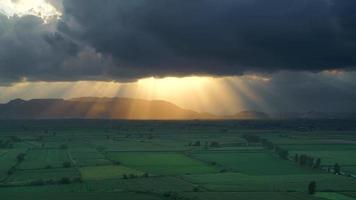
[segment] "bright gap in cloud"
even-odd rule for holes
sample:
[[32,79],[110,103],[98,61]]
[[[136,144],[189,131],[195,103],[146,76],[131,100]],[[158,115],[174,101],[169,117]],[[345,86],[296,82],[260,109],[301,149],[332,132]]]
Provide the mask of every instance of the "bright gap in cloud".
[[9,17],[17,16],[22,17],[22,16],[31,15],[39,17],[43,20],[44,23],[47,23],[52,20],[58,20],[61,16],[62,15],[60,11],[59,11],[53,6],[44,0],[0,0],[0,13],[4,14]]

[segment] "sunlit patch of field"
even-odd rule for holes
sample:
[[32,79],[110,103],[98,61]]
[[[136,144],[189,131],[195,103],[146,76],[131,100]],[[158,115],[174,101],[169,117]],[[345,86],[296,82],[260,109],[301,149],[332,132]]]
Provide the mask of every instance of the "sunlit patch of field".
[[140,170],[153,174],[162,175],[175,175],[209,173],[217,172],[217,170],[214,166],[208,165],[202,162],[192,159],[181,153],[167,152],[111,152],[107,155],[112,159],[120,162],[124,165]]

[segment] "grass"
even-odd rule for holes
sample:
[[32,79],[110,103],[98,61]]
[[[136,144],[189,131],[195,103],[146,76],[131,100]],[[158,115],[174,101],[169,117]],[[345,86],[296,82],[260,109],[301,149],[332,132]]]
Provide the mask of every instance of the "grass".
[[98,180],[109,179],[122,178],[124,174],[125,175],[129,175],[142,176],[143,172],[133,169],[124,166],[110,165],[108,166],[103,166],[83,167],[79,168],[79,170],[84,180]]
[[7,175],[6,175],[8,170],[15,165],[17,161],[16,158],[18,154],[23,152],[26,150],[20,149],[0,149],[0,180],[4,179]]
[[267,175],[294,174],[302,174],[319,173],[318,171],[302,168],[293,164],[289,161],[283,160],[274,156],[269,153],[261,152],[238,152],[240,151],[232,152],[214,152],[204,151],[202,152],[194,153],[192,157],[209,162],[214,162],[218,164],[224,168],[230,171],[238,172],[246,174],[257,175]]
[[356,175],[356,166],[342,166],[341,170],[352,174]]
[[322,200],[322,199],[314,196],[308,195],[304,193],[299,193],[295,192],[291,193],[279,192],[191,192],[189,193],[185,193],[184,196],[192,198],[199,200],[236,200],[236,199],[241,200],[267,200],[265,199],[272,200],[294,200],[298,199],[309,200]]
[[51,180],[55,181],[59,180],[64,177],[66,177],[71,178],[71,179],[80,177],[80,175],[77,170],[73,168],[67,169],[63,168],[61,169],[53,169],[33,170],[18,170],[6,180],[7,183],[14,184],[21,184],[29,183],[33,181],[40,181],[38,180],[45,181]]
[[55,192],[126,192],[144,192],[151,191],[157,193],[162,193],[171,191],[180,192],[188,192],[193,191],[194,185],[175,177],[150,177],[148,178],[120,179],[101,180],[85,181],[82,183],[76,183],[61,185],[51,185],[35,186],[13,187],[0,187],[0,194],[6,193],[25,192],[32,193]]
[[56,193],[46,192],[44,193],[29,193],[31,194],[25,193],[2,193],[2,198],[8,200],[29,199],[29,195],[31,199],[42,200],[49,200],[47,199],[56,200],[60,200],[64,199],[69,200],[98,200],[96,199],[105,200],[118,200],[116,199],[125,200],[162,200],[161,196],[152,194],[134,193],[125,192],[115,193],[60,193]]
[[356,181],[352,179],[340,176],[331,175],[331,174],[289,175],[255,175],[253,176],[236,173],[221,173],[219,174],[191,175],[184,176],[184,179],[188,181],[202,186],[213,191],[264,191],[268,192],[275,191],[294,191],[305,192],[307,191],[307,187],[310,181],[316,181],[318,190],[323,191],[333,190],[334,191],[354,191],[356,187]]
[[297,144],[281,145],[279,146],[290,151],[356,151],[356,144],[334,144],[330,143],[332,144]]
[[22,169],[40,169],[45,168],[50,166],[52,168],[58,167],[62,167],[63,166],[63,162],[68,162],[70,161],[67,155],[67,151],[66,150],[56,149],[33,149],[35,150],[30,150],[25,157],[25,160],[20,164],[19,168]]
[[319,192],[314,195],[317,197],[318,197],[330,200],[354,200],[356,199],[339,193],[329,192]]
[[306,154],[312,156],[316,158],[321,158],[323,166],[324,165],[335,165],[333,164],[337,163],[340,165],[356,165],[356,150],[349,151],[343,150],[345,151],[340,151],[325,150],[321,151],[293,151],[289,153],[292,155],[297,154],[301,155],[302,154]]
[[111,165],[111,161],[107,160],[104,156],[95,149],[93,148],[72,148],[74,149],[70,149],[70,153],[73,159],[76,166],[81,166],[79,167],[86,166],[107,165]]
[[164,175],[174,175],[191,174],[198,173],[196,174],[206,173],[210,173],[218,171],[212,166],[208,165],[204,163],[190,158],[181,153],[167,152],[112,152],[107,155],[112,159],[120,162],[124,165],[146,172],[151,174]]
[[[299,122],[287,123],[276,121],[274,126],[267,125],[270,122],[238,121],[211,121],[207,122],[197,121],[179,122],[147,121],[118,121],[76,120],[14,121],[4,123],[0,122],[0,137],[4,140],[11,139],[13,149],[0,149],[0,172],[3,178],[0,182],[0,199],[94,199],[109,200],[113,199],[162,200],[174,199],[177,193],[177,199],[202,200],[251,200],[273,199],[278,200],[333,200],[348,197],[356,199],[356,179],[339,176],[297,165],[293,161],[283,160],[258,144],[246,146],[241,136],[245,134],[257,135],[275,142],[288,149],[292,157],[294,151],[313,153],[323,156],[322,163],[340,161],[342,171],[355,171],[356,146],[351,144],[356,138],[354,131],[331,131],[315,127],[316,131],[305,132],[279,128],[279,126],[287,127],[294,126],[300,127]],[[318,194],[314,196],[307,194],[308,184],[312,181],[316,181]],[[15,165],[17,161],[16,156],[21,152],[28,152],[23,162],[19,165]],[[64,177],[77,180],[69,183],[54,181]],[[64,169],[62,164],[69,160],[75,165]],[[205,145],[218,141],[218,146],[213,148]],[[13,174],[7,177],[6,172],[14,166]],[[136,174],[128,179],[123,179],[123,174]],[[189,146],[188,144],[200,141],[201,146]],[[66,144],[68,149],[60,149],[62,144]],[[162,195],[168,193],[174,195],[170,197]],[[40,179],[44,185],[35,185],[32,183],[41,183]],[[140,175],[148,173],[148,177]],[[83,179],[81,183],[79,177]]]

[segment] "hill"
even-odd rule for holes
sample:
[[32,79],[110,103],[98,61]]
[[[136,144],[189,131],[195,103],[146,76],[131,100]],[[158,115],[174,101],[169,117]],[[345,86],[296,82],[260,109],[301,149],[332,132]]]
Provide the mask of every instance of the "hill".
[[149,100],[134,99],[128,98],[104,98],[86,97],[66,100],[62,99],[35,99],[26,101],[21,99],[13,100],[5,104],[0,104],[0,118],[3,119],[140,119],[138,120],[154,119],[170,120],[179,119],[213,119],[217,117],[210,114],[204,114],[181,108],[173,104],[166,101],[156,100],[149,101]]

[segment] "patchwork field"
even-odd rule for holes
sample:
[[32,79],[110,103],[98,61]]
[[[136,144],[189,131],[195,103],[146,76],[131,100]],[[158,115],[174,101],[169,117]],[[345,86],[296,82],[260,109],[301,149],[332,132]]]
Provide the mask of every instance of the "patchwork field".
[[[0,199],[77,199],[170,200],[342,200],[356,200],[356,129],[339,131],[340,127],[330,122],[305,122],[247,121],[151,121],[62,120],[34,121],[20,120],[7,123],[0,121],[0,184]],[[295,154],[309,156],[305,165],[295,161]],[[340,175],[333,174],[333,167],[336,162],[341,166]],[[315,194],[309,194],[311,183],[315,184]],[[308,131],[303,127],[310,127],[311,123],[316,130]],[[321,163],[316,164],[317,158],[321,158]],[[325,171],[325,166],[329,166],[330,171]]]

